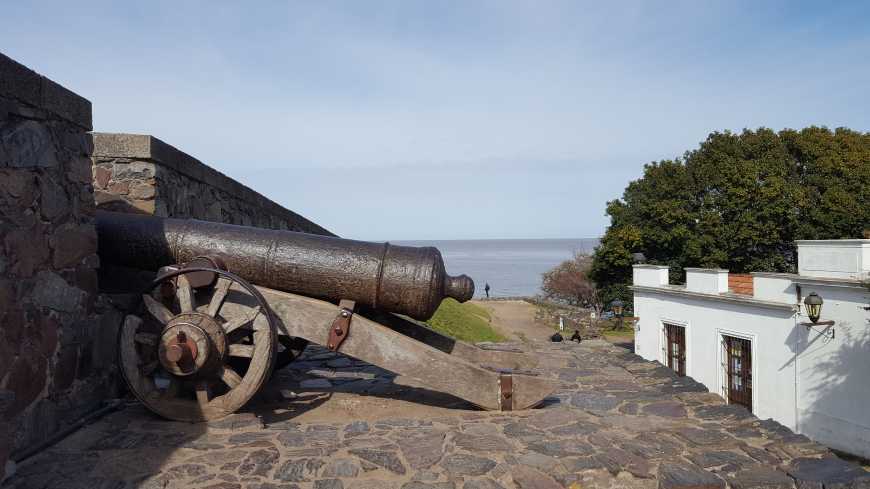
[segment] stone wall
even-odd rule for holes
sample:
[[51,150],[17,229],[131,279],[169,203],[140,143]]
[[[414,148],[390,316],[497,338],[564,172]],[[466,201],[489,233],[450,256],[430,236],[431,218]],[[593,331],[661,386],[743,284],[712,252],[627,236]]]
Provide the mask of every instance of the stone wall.
[[276,229],[283,229],[333,236],[331,232],[274,202],[183,152],[149,135],[94,133],[93,178],[97,205],[100,209],[142,213],[166,217],[193,218],[211,221]]
[[120,316],[98,292],[94,194],[91,185],[91,103],[0,53],[0,425],[0,480],[7,469],[7,459],[47,439],[67,423],[94,409],[104,398],[115,395],[114,366],[114,344]]

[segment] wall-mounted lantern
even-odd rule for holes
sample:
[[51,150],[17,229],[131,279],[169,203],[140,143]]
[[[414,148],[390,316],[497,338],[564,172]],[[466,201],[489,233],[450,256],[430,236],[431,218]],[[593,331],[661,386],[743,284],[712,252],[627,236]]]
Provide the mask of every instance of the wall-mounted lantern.
[[804,302],[808,316],[813,324],[818,323],[821,313],[821,309],[824,301],[816,292],[812,292],[805,298]]
[[806,312],[811,322],[809,323],[800,323],[805,326],[806,326],[808,331],[815,326],[828,326],[820,332],[830,339],[834,339],[835,335],[835,331],[833,327],[835,322],[831,320],[827,321],[820,321],[822,307],[824,302],[821,296],[815,292],[811,292],[804,300],[804,304]]
[[624,304],[621,300],[617,299],[611,303],[611,308],[614,315],[619,316],[621,317],[623,313],[624,309]]

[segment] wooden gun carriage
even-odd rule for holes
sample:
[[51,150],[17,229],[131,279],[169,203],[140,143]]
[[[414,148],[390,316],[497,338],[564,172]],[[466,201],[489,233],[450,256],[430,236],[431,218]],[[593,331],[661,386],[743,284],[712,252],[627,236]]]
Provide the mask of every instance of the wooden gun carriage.
[[237,411],[259,391],[274,370],[290,363],[310,341],[410,378],[432,390],[448,393],[488,410],[514,410],[534,407],[556,388],[553,381],[527,373],[535,360],[519,352],[484,349],[442,336],[413,319],[428,320],[446,296],[465,302],[473,296],[474,284],[467,276],[447,276],[440,253],[435,248],[402,246],[190,220],[169,219],[99,211],[97,218],[100,258],[104,263],[158,272],[143,294],[138,309],[125,317],[119,336],[120,369],[132,392],[150,410],[169,419],[189,421],[216,419]]

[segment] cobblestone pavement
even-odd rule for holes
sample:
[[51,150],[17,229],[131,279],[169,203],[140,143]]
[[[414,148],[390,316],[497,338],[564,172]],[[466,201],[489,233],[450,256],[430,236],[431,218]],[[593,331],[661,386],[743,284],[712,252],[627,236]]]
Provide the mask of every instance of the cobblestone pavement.
[[538,343],[523,346],[537,351],[542,374],[559,377],[564,386],[539,409],[513,413],[481,412],[453,398],[414,387],[378,368],[315,348],[272,380],[268,390],[245,412],[208,424],[185,424],[159,420],[135,405],[107,417],[21,465],[9,488],[77,488],[340,489],[525,489],[621,487],[710,488],[811,488],[870,487],[870,473],[837,458],[824,447],[770,420],[759,420],[740,407],[727,405],[692,379],[674,377],[668,369],[601,341],[586,341],[582,345]]

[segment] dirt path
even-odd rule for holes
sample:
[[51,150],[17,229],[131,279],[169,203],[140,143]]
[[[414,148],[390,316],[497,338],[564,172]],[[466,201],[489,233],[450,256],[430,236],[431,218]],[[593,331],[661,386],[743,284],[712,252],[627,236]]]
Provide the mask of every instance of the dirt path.
[[510,339],[522,341],[547,339],[554,331],[535,324],[535,306],[523,301],[504,300],[506,301],[475,301],[475,303],[491,311],[493,328]]

